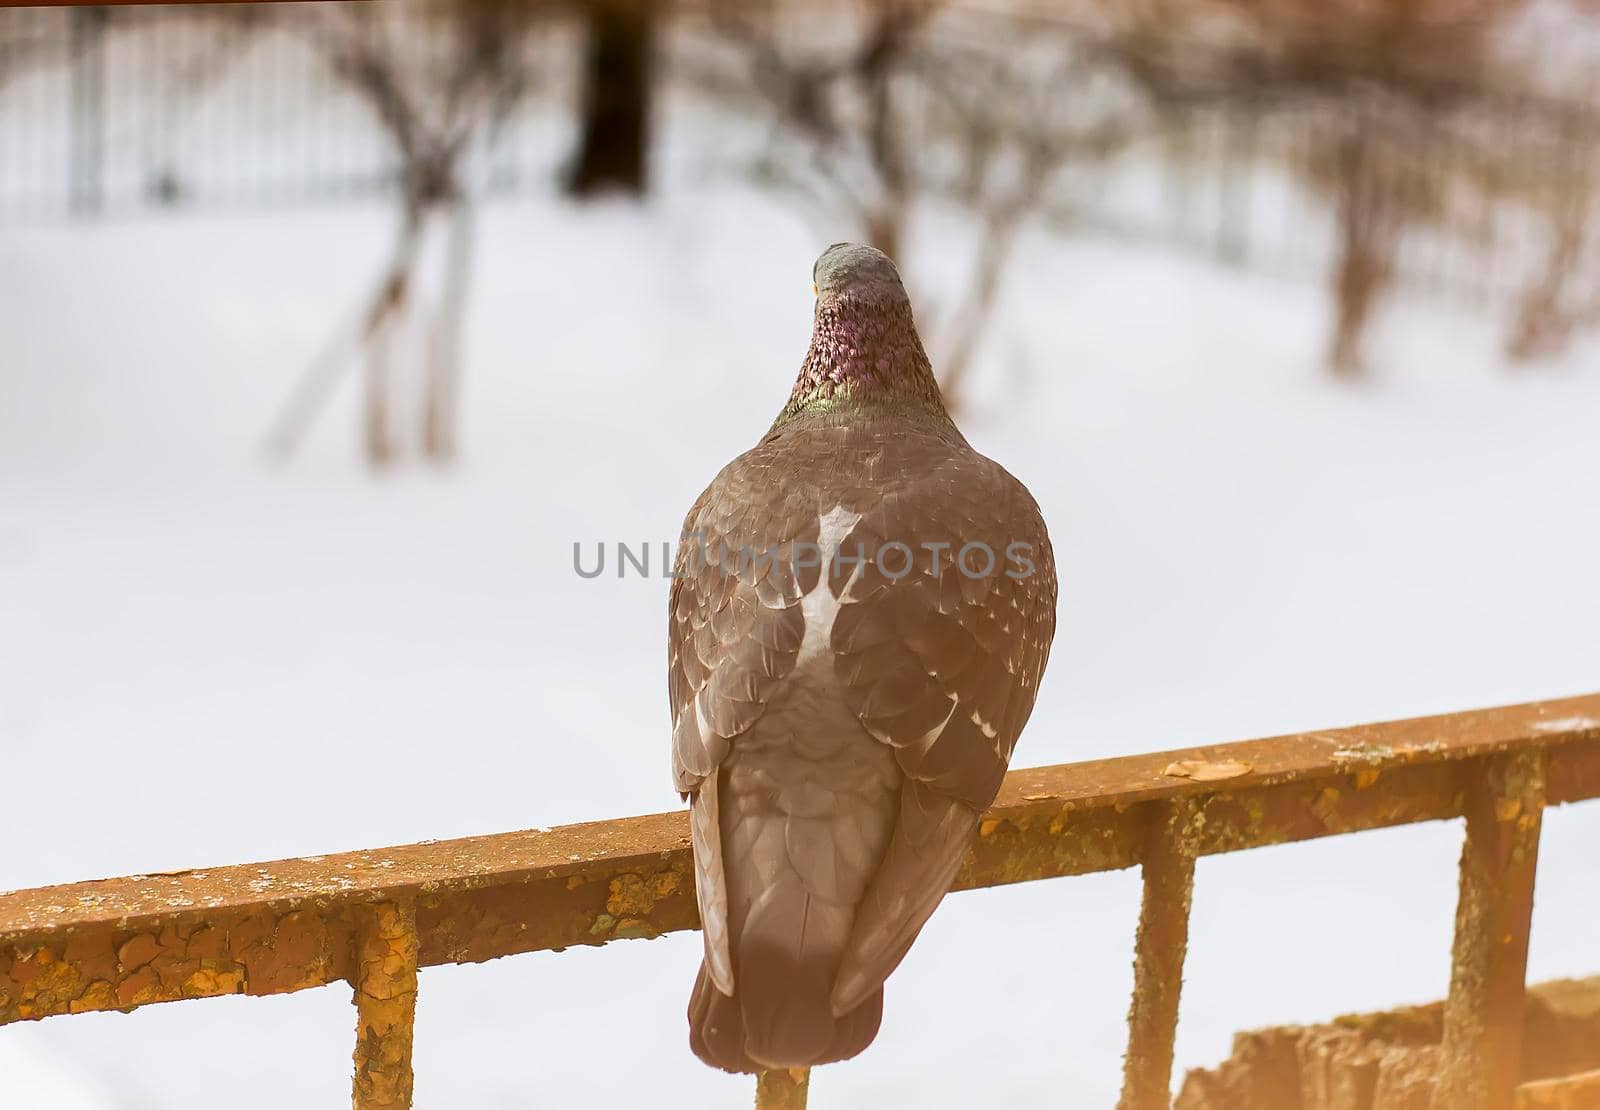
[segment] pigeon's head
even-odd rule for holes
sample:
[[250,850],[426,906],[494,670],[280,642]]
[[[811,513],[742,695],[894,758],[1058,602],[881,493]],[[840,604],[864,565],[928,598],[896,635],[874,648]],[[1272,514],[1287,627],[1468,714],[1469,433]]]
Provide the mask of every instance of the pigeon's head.
[[810,346],[790,398],[773,429],[775,435],[791,421],[810,414],[842,419],[874,413],[928,418],[954,430],[916,330],[909,298],[894,263],[881,251],[863,244],[837,243],[825,249],[814,265],[815,315]]
[[908,298],[899,274],[892,260],[880,250],[866,245],[854,243],[835,243],[822,252],[813,267],[813,283],[819,306],[833,298],[843,296],[869,303],[905,303]]

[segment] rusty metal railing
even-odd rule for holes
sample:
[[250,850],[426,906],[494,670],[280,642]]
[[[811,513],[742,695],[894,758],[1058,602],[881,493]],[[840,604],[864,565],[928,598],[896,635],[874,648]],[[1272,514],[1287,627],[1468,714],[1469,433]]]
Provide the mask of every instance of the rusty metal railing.
[[[1600,796],[1600,695],[1168,752],[1013,771],[980,829],[956,890],[1141,866],[1144,880],[1121,1108],[1167,1107],[1195,861],[1199,856],[1463,815],[1466,826],[1438,1100],[1439,1110],[1509,1110],[1517,1096],[1527,942],[1542,813],[1546,806]],[[412,1029],[420,968],[663,933],[698,926],[687,817],[672,813],[260,864],[127,877],[0,894],[0,1023],[230,994],[271,995],[344,981],[352,985],[357,1016],[353,1104],[357,1110],[390,1110],[410,1106]],[[803,1107],[806,1075],[769,1073],[757,1082],[759,1107]]]

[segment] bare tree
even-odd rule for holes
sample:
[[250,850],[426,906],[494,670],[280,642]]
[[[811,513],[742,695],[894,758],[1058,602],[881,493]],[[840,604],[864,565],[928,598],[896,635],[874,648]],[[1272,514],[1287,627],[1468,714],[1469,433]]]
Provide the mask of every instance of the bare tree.
[[1164,112],[1180,121],[1198,111],[1219,111],[1244,129],[1275,116],[1294,118],[1302,135],[1291,170],[1330,204],[1336,227],[1329,285],[1334,307],[1327,362],[1335,373],[1352,378],[1360,373],[1362,336],[1396,277],[1399,247],[1412,229],[1425,226],[1454,233],[1471,227],[1459,218],[1465,205],[1482,207],[1504,197],[1516,175],[1506,170],[1507,151],[1495,135],[1488,141],[1457,122],[1478,112],[1507,78],[1491,58],[1495,36],[1526,4],[1526,0],[1422,0],[1377,4],[1351,0],[1135,0],[1109,14],[1102,42]]
[[1543,264],[1519,296],[1507,342],[1507,354],[1520,361],[1551,354],[1565,347],[1578,329],[1600,325],[1600,250],[1595,235],[1600,223],[1595,185],[1595,128],[1568,106],[1560,114],[1557,128],[1543,145],[1545,173],[1527,184],[1524,194],[1528,207],[1542,219],[1549,237]]
[[1332,313],[1326,363],[1334,374],[1354,380],[1364,372],[1363,339],[1379,305],[1401,276],[1400,251],[1408,232],[1425,227],[1452,236],[1480,234],[1489,160],[1468,129],[1450,129],[1449,117],[1380,89],[1351,90],[1335,102],[1316,104],[1317,126],[1304,128],[1304,149],[1295,169],[1302,181],[1332,207],[1334,236],[1329,278]]
[[[1553,354],[1565,347],[1577,330],[1600,326],[1600,288],[1596,288],[1592,264],[1586,272],[1581,265],[1583,248],[1592,248],[1587,236],[1588,222],[1563,222],[1557,229],[1544,266],[1519,299],[1506,349],[1512,359],[1523,361]],[[1588,289],[1579,288],[1586,278]]]
[[[298,383],[270,434],[269,447],[282,457],[292,453],[339,377],[357,359],[364,360],[363,444],[368,461],[380,466],[395,460],[403,448],[395,344],[402,327],[419,309],[425,312],[428,330],[416,441],[424,457],[441,464],[453,458],[458,448],[461,325],[473,252],[473,204],[465,163],[475,144],[491,143],[513,109],[529,91],[535,68],[528,44],[547,13],[544,6],[524,0],[429,0],[413,6],[314,5],[306,29],[336,75],[370,107],[397,155],[399,218],[388,262],[350,325],[340,330]],[[428,230],[441,225],[446,240],[440,293],[433,305],[419,306],[418,268]]]
[[[714,2],[707,11],[710,38],[734,64],[719,67],[709,58],[681,65],[700,91],[718,95],[730,111],[764,119],[768,135],[745,167],[761,182],[800,202],[820,224],[860,236],[899,259],[912,285],[918,287],[916,218],[929,207],[964,213],[975,234],[958,290],[925,314],[925,327],[947,396],[956,403],[992,311],[1020,228],[1056,201],[1050,185],[1066,166],[1106,159],[1130,143],[1137,130],[1138,105],[1093,87],[1102,61],[1066,35],[1040,35],[1026,23],[977,17],[934,0],[812,7],[773,0],[765,4]],[[1081,99],[1062,94],[1072,86],[1092,90]],[[950,254],[940,251],[937,264],[949,267]]]

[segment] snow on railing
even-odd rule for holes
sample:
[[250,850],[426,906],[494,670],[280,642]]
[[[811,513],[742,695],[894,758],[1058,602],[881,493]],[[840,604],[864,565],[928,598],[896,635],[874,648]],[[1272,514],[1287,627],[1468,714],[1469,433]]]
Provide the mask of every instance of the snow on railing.
[[[1168,752],[1012,771],[981,828],[954,888],[967,889],[1141,866],[1144,880],[1121,1108],[1167,1108],[1195,862],[1200,856],[1429,820],[1467,818],[1437,1107],[1496,1110],[1512,1106],[1519,1074],[1525,965],[1541,819],[1545,806],[1600,796],[1600,694],[1581,697]],[[352,985],[358,1018],[353,1103],[357,1110],[391,1110],[410,1106],[412,1029],[419,968],[697,928],[687,814],[672,813],[259,864],[125,877],[0,894],[0,1023],[231,994],[275,995],[343,981]],[[800,1072],[763,1075],[758,1082],[758,1107],[803,1107],[807,1077]]]

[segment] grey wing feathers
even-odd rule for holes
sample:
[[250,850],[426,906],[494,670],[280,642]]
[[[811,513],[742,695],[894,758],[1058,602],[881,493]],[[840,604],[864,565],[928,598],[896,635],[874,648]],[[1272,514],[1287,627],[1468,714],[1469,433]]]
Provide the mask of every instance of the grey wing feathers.
[[695,852],[697,900],[701,917],[706,967],[712,982],[724,995],[733,995],[735,985],[728,930],[727,891],[720,848],[719,776],[714,772],[704,778],[696,791],[691,810],[692,835],[696,843],[711,846],[711,850]]
[[[873,736],[892,747],[906,777],[896,829],[859,912],[831,999],[836,1012],[843,1012],[878,988],[897,964],[952,882],[983,810],[992,802],[1033,704],[1054,631],[1056,586],[1049,540],[1036,506],[1024,488],[996,464],[977,455],[958,457],[959,478],[933,467],[913,496],[887,498],[862,518],[848,544],[858,541],[875,552],[885,538],[980,544],[967,565],[982,570],[985,547],[997,560],[989,574],[963,572],[958,552],[915,551],[911,571],[895,580],[873,561],[830,584],[843,601],[832,637],[839,672],[856,716]],[[1033,567],[1001,563],[1017,543]]]
[[847,1014],[878,989],[901,960],[954,879],[978,823],[978,814],[961,802],[938,795],[932,787],[913,779],[904,783],[898,824],[877,874],[857,910],[850,943],[836,977],[830,1000],[834,1015]]
[[[759,720],[782,678],[794,667],[805,628],[798,604],[804,587],[787,563],[741,559],[740,550],[759,546],[750,531],[750,518],[761,510],[760,498],[749,487],[748,471],[735,460],[702,495],[685,519],[685,541],[679,546],[669,604],[669,694],[673,717],[673,770],[676,787],[691,799],[691,827],[696,846],[697,896],[705,937],[708,972],[717,989],[731,996],[734,988],[720,814],[718,771],[734,739]],[[790,523],[778,516],[771,523],[781,529]]]

